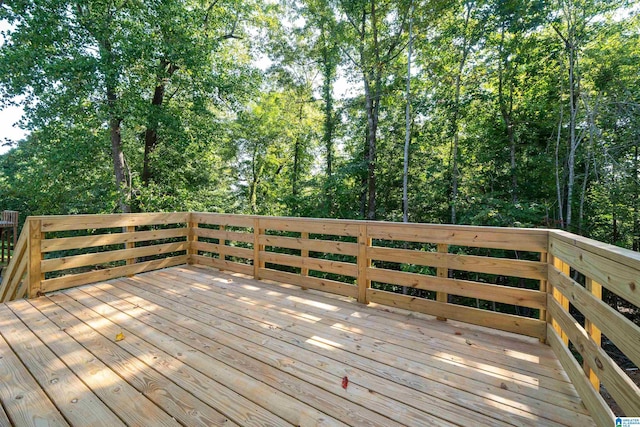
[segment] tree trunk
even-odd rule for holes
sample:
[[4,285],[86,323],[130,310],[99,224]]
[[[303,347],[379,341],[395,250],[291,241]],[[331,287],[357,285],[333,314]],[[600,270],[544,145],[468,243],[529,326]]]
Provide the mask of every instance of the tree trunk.
[[634,151],[634,173],[633,180],[634,194],[633,217],[633,240],[632,247],[634,251],[640,251],[640,170],[639,147],[639,142],[636,136]]
[[555,173],[556,187],[558,208],[559,216],[559,220],[561,228],[564,228],[565,226],[564,222],[563,209],[564,202],[562,196],[562,192],[560,176],[559,151],[560,147],[561,135],[563,120],[563,112],[564,110],[561,106],[560,112],[560,116],[558,124],[556,141],[555,148]]
[[[403,222],[408,222],[408,180],[409,158],[410,139],[411,129],[411,119],[410,115],[411,111],[410,97],[411,81],[412,40],[413,18],[412,14],[413,10],[413,2],[411,8],[409,24],[409,37],[407,57],[407,71],[406,94],[405,123],[405,137],[403,169]],[[406,287],[403,287],[403,293],[406,294]]]

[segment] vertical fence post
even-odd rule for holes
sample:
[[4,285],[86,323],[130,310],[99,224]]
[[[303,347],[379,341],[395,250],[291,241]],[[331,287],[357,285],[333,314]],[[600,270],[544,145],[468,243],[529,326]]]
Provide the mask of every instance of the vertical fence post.
[[[598,346],[601,346],[601,331],[592,323],[590,319],[585,318],[585,329],[587,333]],[[599,301],[602,297],[602,285],[594,281],[590,278],[586,276],[585,283],[585,288],[591,292]],[[600,383],[599,379],[593,370],[588,365],[585,361],[583,366],[586,374],[589,378],[595,390],[599,391],[600,387]]]
[[[569,301],[567,297],[562,294],[559,290],[553,288],[552,292],[553,296],[568,313],[569,311]],[[553,261],[553,265],[564,274],[568,276],[570,275],[570,265],[566,263],[558,258],[554,256],[552,257]],[[555,320],[552,320],[552,325],[559,334],[566,346],[568,344],[568,337],[565,332]]]
[[[131,241],[127,241],[125,244],[125,249],[134,249],[135,247],[135,242]],[[124,229],[126,233],[133,233],[137,230],[135,226],[128,226]],[[126,261],[126,265],[131,265],[135,263],[135,258],[127,258]],[[128,276],[132,278],[132,275]]]
[[187,254],[188,256],[187,261],[189,265],[197,264],[195,257],[198,253],[196,246],[196,242],[198,241],[198,237],[195,230],[198,228],[198,223],[194,221],[194,213],[190,212],[187,218],[188,219],[187,224],[188,232],[187,239],[188,245]]
[[254,273],[254,279],[259,280],[260,276],[260,269],[264,267],[265,263],[262,260],[260,254],[264,249],[264,245],[260,244],[260,236],[265,232],[261,227],[261,222],[259,218],[254,218],[254,224],[253,228],[254,236],[254,257],[253,261]]
[[[444,292],[436,292],[436,302],[447,303],[448,301],[448,294]],[[443,267],[437,267],[437,277],[442,278],[448,278],[448,266]],[[437,249],[438,253],[447,254],[449,249],[447,244],[437,244]],[[444,321],[448,320],[444,317],[437,317],[437,320]],[[447,256],[443,256],[443,260],[447,260]]]
[[42,256],[41,247],[42,233],[41,226],[42,224],[40,219],[29,219],[27,226],[29,231],[27,252],[28,256],[28,297],[33,298],[39,295],[41,291],[43,276],[41,272],[41,264]]
[[[308,249],[302,249],[301,251],[302,265],[303,265],[301,269],[301,276],[306,277],[307,277],[309,273],[309,269],[306,265],[307,259],[309,255],[309,253]],[[309,233],[307,232],[301,232],[301,238],[302,244],[306,246],[307,241],[309,237]],[[302,290],[306,290],[309,288],[303,287],[301,287]]]
[[358,255],[357,259],[358,273],[357,279],[358,293],[358,302],[365,304],[368,304],[367,290],[371,287],[371,282],[367,277],[367,269],[371,266],[371,262],[368,257],[367,250],[370,245],[371,247],[371,239],[368,234],[368,225],[365,223],[359,225],[358,244]]
[[[221,261],[226,261],[225,247],[227,243],[226,239],[222,237],[218,239],[219,250],[218,254],[220,262]],[[221,234],[225,232],[225,227],[224,223],[219,225],[219,230]]]
[[[539,280],[539,288],[540,292],[544,293],[548,293],[548,280]],[[540,252],[540,262],[548,265],[549,260],[549,256],[548,252]],[[539,309],[539,319],[546,322],[547,316],[547,309]],[[547,342],[546,335],[547,331],[546,326],[543,332],[544,337],[539,339],[542,344]],[[545,307],[546,305],[546,299],[545,301]]]

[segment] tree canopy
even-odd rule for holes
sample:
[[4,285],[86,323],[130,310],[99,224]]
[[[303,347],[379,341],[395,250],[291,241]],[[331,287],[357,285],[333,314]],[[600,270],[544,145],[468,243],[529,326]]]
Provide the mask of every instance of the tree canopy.
[[[226,0],[102,1],[27,0],[0,2],[0,18],[9,24],[0,53],[0,108],[21,98],[29,135],[0,158],[0,206],[32,214],[98,213],[123,211],[194,210],[282,215],[402,220],[405,113],[409,112],[407,195],[409,221],[487,225],[559,227],[640,251],[640,36],[639,3],[626,1],[574,0],[445,1],[437,0],[283,0],[279,2]],[[412,54],[408,56],[410,22]],[[407,87],[408,58],[412,69]]]

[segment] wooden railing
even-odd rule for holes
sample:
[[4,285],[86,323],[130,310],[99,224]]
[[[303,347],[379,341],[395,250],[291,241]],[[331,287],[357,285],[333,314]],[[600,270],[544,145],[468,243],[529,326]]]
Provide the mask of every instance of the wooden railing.
[[[610,425],[613,414],[599,394],[600,380],[627,416],[640,416],[640,390],[601,347],[602,333],[636,366],[640,365],[640,328],[601,299],[603,287],[624,300],[627,308],[636,309],[640,304],[640,254],[556,230],[502,228],[251,216],[201,213],[138,214],[28,217],[0,289],[1,301],[40,295],[51,291],[187,263],[198,264],[354,298],[360,302],[385,305],[535,337],[550,344],[599,425]],[[582,366],[573,354],[581,355]]]

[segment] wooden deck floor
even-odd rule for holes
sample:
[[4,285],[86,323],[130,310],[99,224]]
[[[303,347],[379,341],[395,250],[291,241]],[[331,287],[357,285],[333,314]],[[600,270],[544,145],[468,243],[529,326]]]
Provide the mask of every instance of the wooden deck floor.
[[291,286],[269,284],[200,267],[183,266],[73,289],[32,300],[16,301],[0,306],[0,425],[131,425],[150,426],[173,425],[373,425],[377,426],[486,425],[594,425],[550,348],[532,339],[449,321],[443,322],[424,316],[408,315],[379,307],[363,306],[349,300]]

